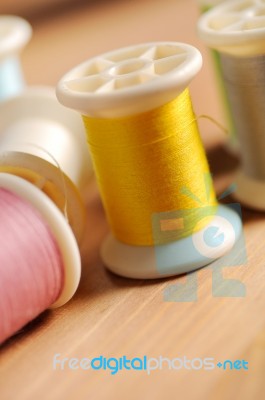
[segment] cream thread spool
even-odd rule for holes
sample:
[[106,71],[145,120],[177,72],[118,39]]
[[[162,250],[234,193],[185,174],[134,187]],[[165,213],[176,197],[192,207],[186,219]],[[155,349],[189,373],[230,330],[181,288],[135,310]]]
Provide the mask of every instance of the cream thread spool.
[[235,178],[237,189],[234,196],[248,206],[260,210],[265,210],[265,164],[264,160],[265,142],[264,132],[265,126],[264,112],[265,108],[265,90],[264,71],[265,49],[265,5],[263,0],[235,0],[232,2],[228,1],[216,7],[200,18],[198,26],[200,36],[208,46],[220,51],[222,66],[234,116],[237,132],[240,142],[242,161],[242,165]]
[[[191,46],[180,43],[162,42],[134,46],[110,52],[94,58],[73,69],[62,78],[57,87],[57,96],[60,102],[66,106],[80,111],[84,115],[102,119],[126,117],[149,111],[161,106],[173,100],[183,92],[200,69],[202,63],[201,56],[198,50]],[[163,263],[162,270],[157,267],[157,260],[154,246],[134,246],[123,243],[110,234],[103,244],[101,254],[104,262],[110,270],[122,276],[134,278],[160,278],[190,271],[203,266],[218,258],[229,251],[241,233],[241,221],[237,214],[223,206],[218,206],[219,215],[214,218],[203,229],[196,233],[180,240],[158,246]],[[202,253],[185,251],[196,245],[200,247],[203,240],[203,235],[208,228],[213,228],[224,234],[224,241],[222,246],[217,249],[212,247],[209,253],[207,246],[202,246],[208,256],[204,257]],[[171,258],[172,251],[180,256],[177,260]]]
[[29,202],[42,216],[48,225],[55,237],[61,253],[63,261],[65,277],[64,280],[64,286],[59,297],[51,308],[60,307],[70,300],[77,288],[80,280],[81,270],[81,262],[80,255],[77,243],[72,231],[63,215],[61,213],[51,200],[42,192],[33,185],[20,177],[4,173],[0,173],[0,187],[9,190]]
[[32,31],[31,27],[28,22],[21,18],[16,16],[6,15],[2,15],[0,18],[0,101],[6,100],[8,98],[16,95],[22,91],[25,85],[20,63],[20,53],[31,37]]
[[67,216],[76,238],[80,243],[85,226],[86,216],[82,196],[91,174],[90,158],[87,152],[84,128],[77,113],[67,110],[58,103],[53,88],[28,88],[20,95],[0,104],[0,171],[15,174],[28,180],[46,193]]

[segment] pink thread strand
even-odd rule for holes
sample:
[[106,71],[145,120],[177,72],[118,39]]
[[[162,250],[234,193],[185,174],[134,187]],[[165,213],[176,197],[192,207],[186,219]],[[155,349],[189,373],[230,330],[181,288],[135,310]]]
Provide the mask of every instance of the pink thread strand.
[[64,277],[64,272],[62,258],[57,244],[51,232],[39,213],[27,202],[8,190],[0,188],[0,344],[54,303],[59,296],[63,287]]

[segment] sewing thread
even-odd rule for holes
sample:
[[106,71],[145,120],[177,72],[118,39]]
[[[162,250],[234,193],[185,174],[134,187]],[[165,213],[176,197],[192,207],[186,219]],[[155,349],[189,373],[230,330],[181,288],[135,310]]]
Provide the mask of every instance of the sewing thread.
[[224,54],[221,54],[221,60],[224,79],[233,112],[237,133],[239,137],[242,157],[242,168],[245,174],[255,179],[261,180],[265,180],[265,160],[264,156],[265,146],[265,139],[264,135],[265,129],[265,77],[264,73],[265,63],[265,55],[239,58]]
[[152,227],[151,220],[153,213],[171,210],[190,209],[190,213],[184,229],[176,233],[175,240],[192,234],[197,214],[201,206],[213,206],[217,205],[213,186],[210,180],[208,193],[205,192],[205,176],[209,174],[209,168],[199,133],[188,89],[186,89],[174,100],[154,110],[130,117],[111,119],[83,117],[87,132],[88,140],[104,205],[110,225],[115,236],[122,242],[133,245],[153,245]]
[[10,191],[0,187],[0,235],[1,239],[0,256],[0,338],[0,344],[53,304],[59,296],[62,290],[64,282],[64,271],[62,257],[55,239],[48,226],[38,212],[27,202]]

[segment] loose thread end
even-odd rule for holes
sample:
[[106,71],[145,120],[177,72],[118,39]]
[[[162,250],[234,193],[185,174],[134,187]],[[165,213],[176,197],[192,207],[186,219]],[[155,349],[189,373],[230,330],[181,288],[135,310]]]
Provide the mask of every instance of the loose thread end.
[[229,130],[227,128],[214,118],[208,115],[202,114],[198,116],[196,116],[196,120],[202,119],[206,119],[213,123],[215,125],[228,136],[229,134]]

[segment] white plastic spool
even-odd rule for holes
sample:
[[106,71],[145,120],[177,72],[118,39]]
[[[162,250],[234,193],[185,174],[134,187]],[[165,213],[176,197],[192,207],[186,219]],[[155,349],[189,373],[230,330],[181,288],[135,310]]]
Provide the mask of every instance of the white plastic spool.
[[223,3],[215,7],[207,13],[200,17],[198,24],[199,34],[202,40],[210,47],[220,52],[240,57],[246,57],[260,55],[265,53],[265,2],[262,0],[228,0]]
[[[29,180],[41,189],[49,193],[62,212],[66,212],[71,226],[78,241],[81,241],[86,219],[82,196],[92,171],[91,163],[87,149],[84,128],[80,116],[75,111],[67,110],[58,103],[53,88],[32,87],[27,89],[20,95],[0,104],[0,171],[15,174]],[[36,173],[36,178],[30,175]]]
[[[164,104],[176,98],[189,84],[201,67],[202,59],[198,50],[191,46],[182,43],[168,42],[158,42],[139,45],[113,51],[91,59],[70,71],[59,82],[57,88],[57,97],[61,103],[82,113],[93,117],[110,118],[129,116],[151,110]],[[164,245],[156,246],[133,246],[122,243],[110,234],[103,244],[101,252],[104,263],[113,272],[126,277],[137,278],[160,278],[194,270],[207,264],[226,253],[232,248],[241,231],[241,222],[237,214],[223,206],[219,206],[218,211],[223,217],[216,216],[205,228],[190,237]],[[225,237],[223,243],[218,248],[213,246],[201,246],[201,238],[208,228],[213,228]],[[158,268],[157,255],[157,249],[162,260]],[[172,259],[172,252],[176,255],[177,259]],[[191,247],[195,248],[195,252],[190,252]],[[211,239],[215,240],[216,236]]]
[[24,80],[20,62],[20,53],[31,37],[32,31],[31,27],[28,22],[21,18],[16,16],[6,15],[1,15],[0,18],[0,101],[6,100],[8,98],[16,95],[24,90]]
[[[264,0],[234,0],[232,1],[227,1],[211,10],[200,18],[198,24],[198,29],[201,39],[210,47],[222,53],[238,58],[240,63],[240,58],[265,55],[265,4]],[[246,175],[242,170],[239,170],[235,178],[237,189],[234,195],[237,199],[250,207],[264,211],[265,209],[265,182]]]
[[78,246],[72,231],[67,222],[61,213],[51,200],[42,192],[33,185],[23,179],[16,176],[4,173],[0,173],[0,187],[9,190],[30,203],[42,216],[48,225],[56,240],[62,256],[64,268],[64,286],[59,297],[51,307],[52,308],[60,307],[70,300],[74,294],[79,284],[81,272],[81,261]]

